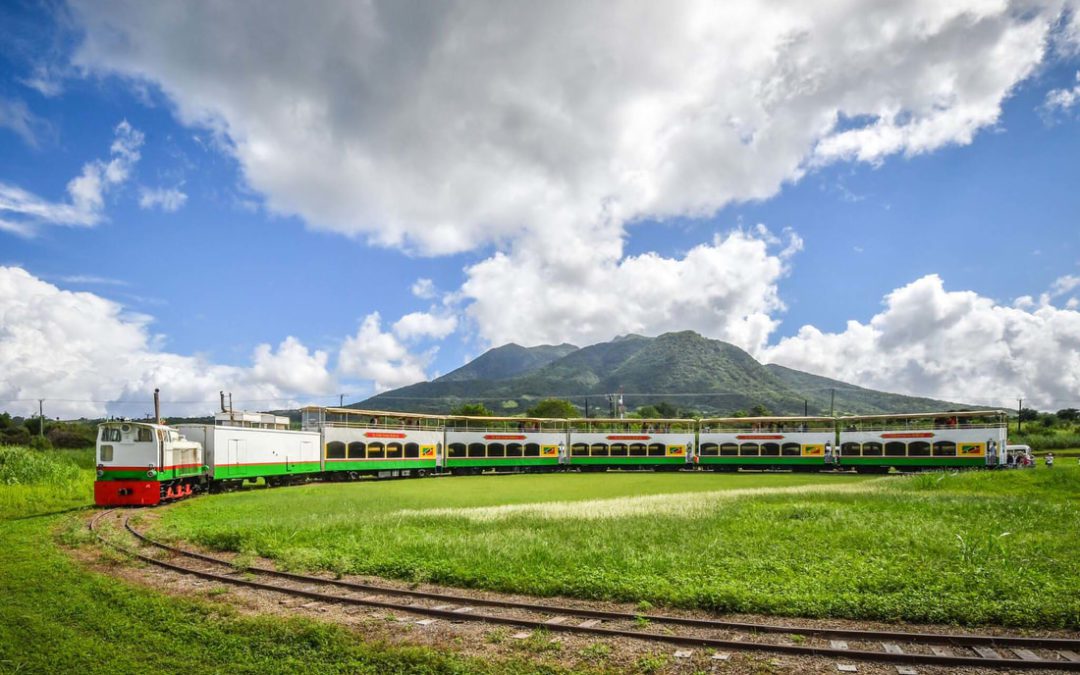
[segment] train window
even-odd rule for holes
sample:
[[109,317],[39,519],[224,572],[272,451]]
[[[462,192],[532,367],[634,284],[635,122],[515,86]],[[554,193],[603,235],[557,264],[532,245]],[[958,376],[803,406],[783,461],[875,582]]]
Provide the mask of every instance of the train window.
[[734,443],[723,443],[720,447],[720,454],[726,456],[735,456],[739,454],[739,446]]
[[933,443],[933,456],[956,456],[957,453],[956,448],[956,444],[950,441],[941,441]]
[[387,443],[385,449],[387,458],[400,458],[402,455],[402,444],[397,442]]
[[654,457],[659,456],[661,457],[666,455],[666,448],[664,444],[655,443],[648,446],[648,456]]
[[448,447],[450,457],[466,457],[466,448],[465,444],[461,443],[451,443]]
[[362,442],[353,442],[348,445],[347,457],[350,459],[363,459],[366,455],[366,444]]
[[527,443],[524,447],[524,456],[529,457],[536,457],[540,456],[540,448],[539,444],[535,443]]
[[779,456],[781,448],[780,444],[774,443],[763,443],[760,447],[761,455],[766,456]]
[[506,456],[506,451],[504,445],[500,443],[492,443],[487,446],[487,457],[502,457]]
[[102,429],[101,440],[107,442],[121,442],[121,432],[119,428],[111,427],[106,427]]
[[407,443],[404,447],[404,456],[407,458],[419,458],[419,445],[416,443]]
[[576,443],[572,445],[572,455],[577,456],[587,456],[589,453],[589,446],[584,443]]
[[861,447],[859,443],[847,442],[849,443],[843,443],[841,447],[841,456],[859,456],[861,453]]
[[153,437],[152,430],[146,427],[139,427],[137,430],[137,436],[135,440],[138,442],[149,442],[153,441]]
[[610,452],[612,456],[628,456],[628,449],[627,444],[617,443],[610,446]]
[[755,443],[745,443],[740,446],[740,455],[745,456],[757,456],[759,453],[759,446]]
[[346,447],[343,442],[333,441],[326,444],[326,459],[343,459],[346,455]]
[[931,452],[931,447],[929,442],[912,442],[909,446],[909,456],[930,456]]
[[113,445],[100,445],[100,456],[99,461],[104,462],[109,462],[113,461]]
[[593,443],[590,448],[592,456],[608,456],[609,452],[607,444],[597,443]]
[[639,443],[629,445],[629,452],[630,456],[647,456],[647,445]]
[[699,449],[699,456],[716,456],[719,452],[719,448],[718,444],[714,443],[702,443]]
[[898,441],[893,441],[885,444],[885,456],[897,457],[906,455],[906,444]]
[[473,458],[481,458],[485,457],[485,445],[482,443],[471,443],[468,447],[468,457]]
[[881,443],[875,442],[868,442],[863,444],[862,451],[863,456],[882,456],[883,452],[883,447]]
[[516,443],[512,443],[506,445],[506,456],[511,457],[518,457],[523,456],[523,445]]
[[782,454],[785,456],[800,456],[802,453],[802,446],[797,443],[784,443],[782,449]]
[[382,443],[378,442],[375,442],[368,444],[368,458],[385,458],[385,449]]

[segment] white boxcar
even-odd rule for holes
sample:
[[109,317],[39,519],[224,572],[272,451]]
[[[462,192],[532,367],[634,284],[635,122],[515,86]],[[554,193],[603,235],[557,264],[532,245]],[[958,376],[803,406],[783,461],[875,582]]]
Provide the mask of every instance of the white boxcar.
[[238,417],[240,413],[220,413],[216,425],[178,425],[177,427],[188,439],[202,444],[210,475],[214,480],[251,479],[263,477],[274,483],[286,478],[321,472],[320,434],[316,432],[287,430],[280,421],[247,422],[248,426],[233,426],[228,416]]

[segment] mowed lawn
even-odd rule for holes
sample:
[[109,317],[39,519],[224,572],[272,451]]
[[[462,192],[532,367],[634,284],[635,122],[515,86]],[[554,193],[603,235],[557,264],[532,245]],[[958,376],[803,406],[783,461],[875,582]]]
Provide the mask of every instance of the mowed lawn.
[[628,601],[735,612],[1035,627],[1080,628],[1080,467],[1062,464],[1056,468],[879,478],[785,474],[584,474],[455,478],[331,484],[237,493],[188,501],[166,511],[153,532],[160,537],[273,558],[291,569],[320,569],[513,592]]

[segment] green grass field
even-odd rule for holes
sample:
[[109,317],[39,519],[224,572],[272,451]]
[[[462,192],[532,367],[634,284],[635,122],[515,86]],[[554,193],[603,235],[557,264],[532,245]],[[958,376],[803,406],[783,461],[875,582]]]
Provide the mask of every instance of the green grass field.
[[154,532],[160,537],[270,557],[292,569],[321,569],[514,592],[629,601],[736,612],[1035,627],[1080,627],[1080,470],[1073,463],[1048,470],[935,474],[867,480],[856,477],[779,474],[639,474],[506,476],[321,485],[233,494],[183,503],[167,512]]
[[88,544],[81,513],[57,513],[92,504],[92,451],[41,453],[0,447],[0,673],[268,673],[383,673],[390,672],[445,673],[559,672],[554,668],[517,659],[509,662],[485,662],[419,647],[401,647],[363,641],[362,636],[339,626],[304,619],[254,618],[241,616],[226,603],[202,599],[180,599],[133,586],[104,575],[84,571],[60,546]]

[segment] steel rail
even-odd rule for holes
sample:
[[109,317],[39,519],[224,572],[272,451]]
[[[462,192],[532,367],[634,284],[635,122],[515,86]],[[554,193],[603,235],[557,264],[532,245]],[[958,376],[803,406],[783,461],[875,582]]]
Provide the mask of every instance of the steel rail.
[[[748,651],[760,651],[841,659],[925,665],[960,666],[1030,669],[1041,668],[1080,671],[1080,661],[1037,659],[992,658],[954,655],[898,653],[757,642],[647,632],[595,626],[580,626],[529,619],[465,612],[459,610],[403,604],[366,597],[356,598],[294,588],[195,569],[149,556],[106,540],[95,528],[101,517],[113,511],[105,511],[91,520],[90,527],[101,541],[147,563],[181,573],[223,583],[296,596],[331,604],[344,604],[374,607],[459,621],[475,621],[552,631],[637,639],[681,645]],[[903,634],[903,640],[917,644],[937,641],[924,639],[922,634],[866,631],[856,631],[860,638],[869,641],[884,641]],[[583,617],[593,615],[592,611],[513,602],[512,607],[539,612]],[[249,572],[287,578],[313,585],[339,585],[343,582],[256,568],[244,568]],[[232,568],[231,562],[196,553],[190,557]],[[411,595],[420,592],[374,587],[374,593]],[[1059,639],[1055,647],[1077,647],[1080,641]],[[965,636],[991,639],[990,644],[1004,644],[1001,638],[990,636]],[[461,598],[462,603],[473,605],[485,603],[475,598]],[[635,618],[640,615],[612,613],[616,619]],[[138,534],[129,524],[130,516],[124,519],[126,530]],[[788,632],[807,635],[805,629],[796,628]],[[461,597],[433,594],[438,599]],[[660,617],[656,619],[661,622],[678,617]],[[175,549],[182,556],[193,552]],[[162,550],[173,550],[169,545],[161,545]],[[931,638],[952,637],[930,634]],[[358,590],[372,590],[361,585]],[[153,542],[143,537],[140,541]]]

